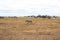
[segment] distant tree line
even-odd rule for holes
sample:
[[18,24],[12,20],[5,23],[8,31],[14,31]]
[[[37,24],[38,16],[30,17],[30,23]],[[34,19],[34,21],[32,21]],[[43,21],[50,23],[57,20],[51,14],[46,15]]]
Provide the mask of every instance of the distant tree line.
[[[36,16],[33,15],[29,16],[25,16],[23,17],[28,17],[39,18],[49,18],[47,19],[54,18],[60,18],[59,16],[54,16],[42,15],[38,15]],[[3,17],[5,16],[0,16],[0,20],[2,18],[19,18],[16,16],[11,16]]]
[[9,18],[19,18],[16,16],[0,16],[0,19]]
[[33,16],[26,16],[29,17],[40,18],[49,18],[47,19],[54,18],[58,18],[59,17],[60,18],[59,16],[52,16],[44,15],[40,15],[36,16],[32,15]]

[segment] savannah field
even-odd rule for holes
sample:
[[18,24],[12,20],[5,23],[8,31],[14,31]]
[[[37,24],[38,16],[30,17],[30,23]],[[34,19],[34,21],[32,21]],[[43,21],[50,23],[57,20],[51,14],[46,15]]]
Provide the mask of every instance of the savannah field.
[[[6,18],[0,19],[0,40],[60,40],[60,18],[55,18],[57,19],[51,18],[52,19],[42,18],[26,18],[23,17],[19,18]],[[32,23],[30,24],[28,24],[24,21],[28,20],[30,20],[28,19],[32,20]]]

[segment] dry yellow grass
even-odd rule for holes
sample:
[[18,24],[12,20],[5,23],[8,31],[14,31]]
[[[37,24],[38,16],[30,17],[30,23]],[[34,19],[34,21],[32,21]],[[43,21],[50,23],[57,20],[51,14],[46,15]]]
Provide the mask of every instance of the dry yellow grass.
[[[54,18],[50,19],[45,18],[47,19],[39,18],[3,18],[5,19],[0,19],[0,40],[60,40],[60,18],[52,19]],[[33,23],[31,24],[27,24],[24,22],[28,19],[29,19],[33,21]]]

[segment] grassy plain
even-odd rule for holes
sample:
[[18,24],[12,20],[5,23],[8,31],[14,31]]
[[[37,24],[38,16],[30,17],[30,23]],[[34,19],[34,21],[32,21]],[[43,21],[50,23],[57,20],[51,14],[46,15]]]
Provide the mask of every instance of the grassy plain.
[[[0,40],[60,40],[60,18],[55,18],[57,19],[51,18],[52,19],[42,18],[28,18],[23,17],[19,18],[6,18],[0,19]],[[30,24],[26,24],[26,22],[24,21],[28,20],[30,20],[28,19],[32,20],[32,23]]]

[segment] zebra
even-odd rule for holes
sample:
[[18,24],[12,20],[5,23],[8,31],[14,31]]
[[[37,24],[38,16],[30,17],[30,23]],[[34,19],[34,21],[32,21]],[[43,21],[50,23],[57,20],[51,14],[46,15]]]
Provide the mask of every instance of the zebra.
[[25,23],[28,24],[32,24],[32,20],[26,20]]

